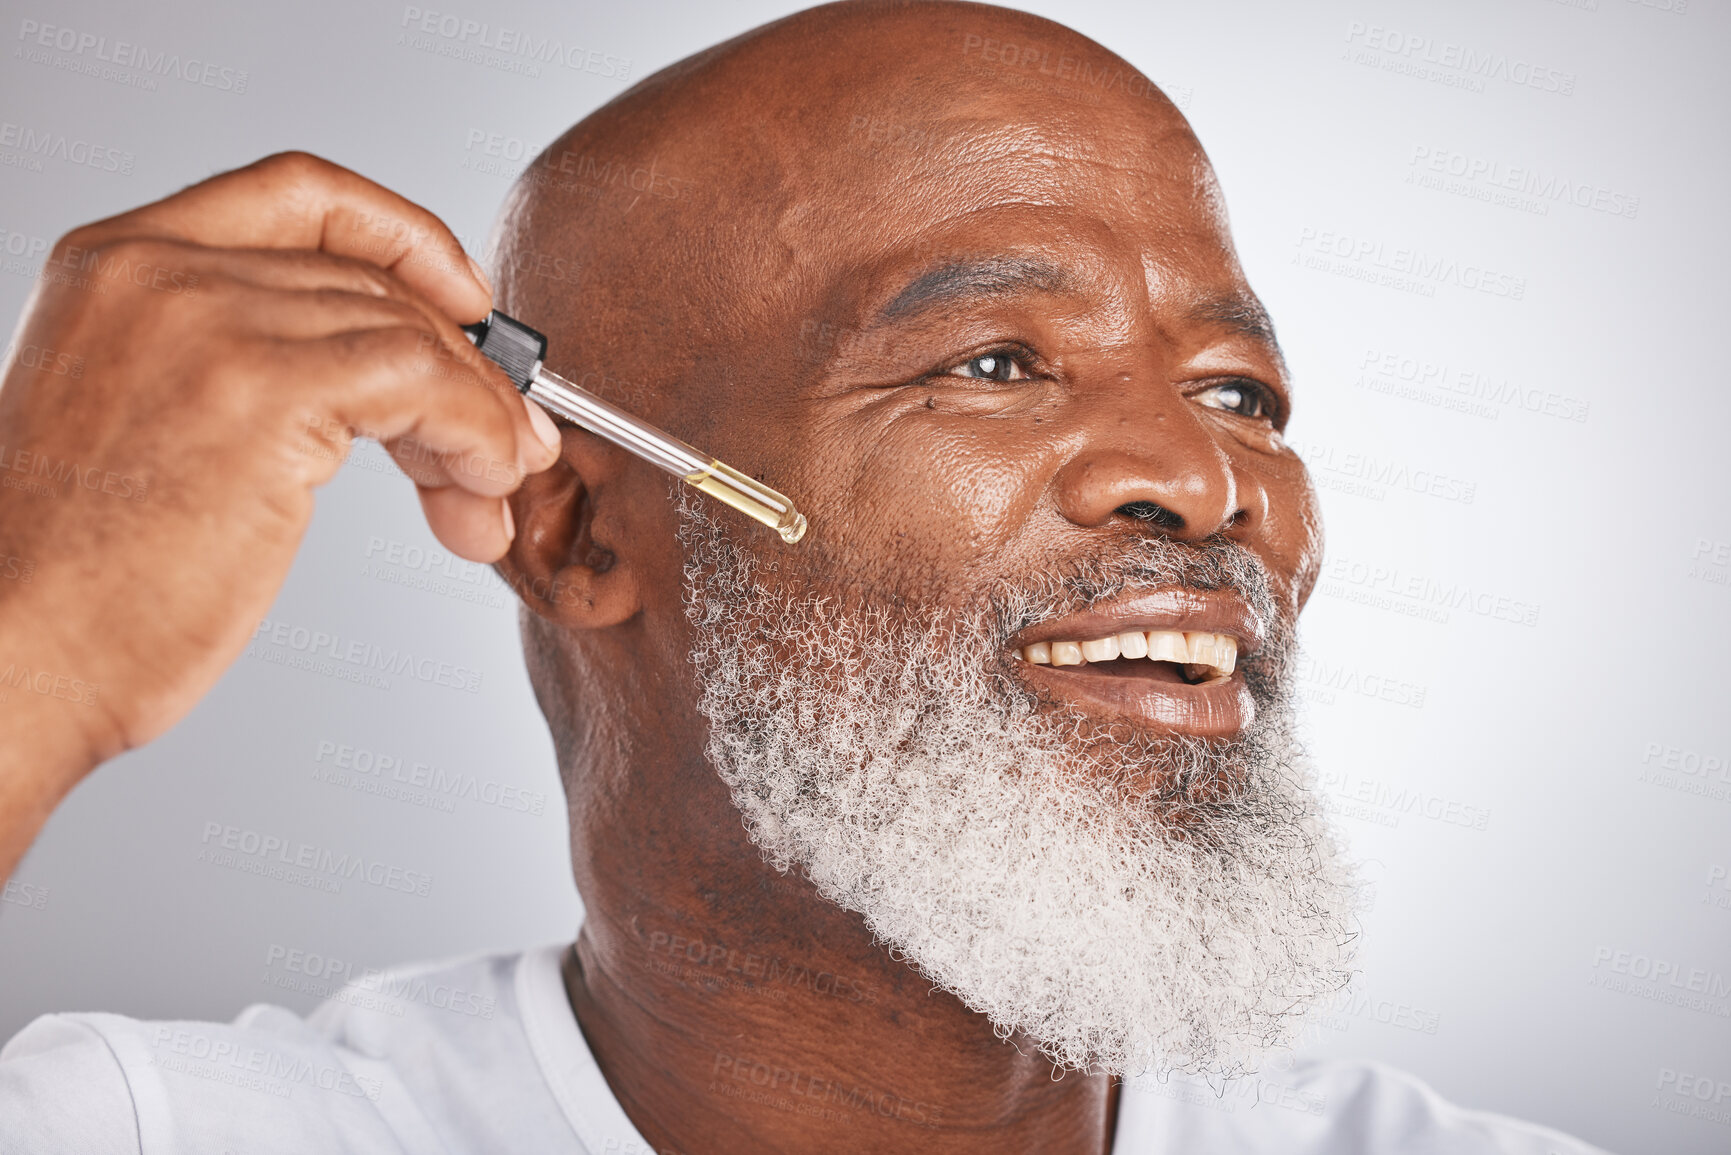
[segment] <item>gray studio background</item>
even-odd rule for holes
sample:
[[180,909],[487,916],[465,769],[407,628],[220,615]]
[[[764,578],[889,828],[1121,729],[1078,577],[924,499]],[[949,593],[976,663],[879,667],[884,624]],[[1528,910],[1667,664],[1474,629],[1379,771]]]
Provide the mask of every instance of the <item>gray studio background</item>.
[[[1327,570],[1305,618],[1307,726],[1328,793],[1376,888],[1360,983],[1312,1032],[1316,1051],[1372,1057],[1418,1073],[1454,1101],[1538,1119],[1622,1152],[1701,1153],[1731,1150],[1731,726],[1723,703],[1731,573],[1724,341],[1730,18],[1723,0],[1215,0],[1031,3],[1096,38],[1154,77],[1187,111],[1222,175],[1244,263],[1279,324],[1299,387],[1292,437],[1314,469],[1329,528]],[[579,920],[552,752],[521,667],[512,598],[489,571],[447,560],[421,522],[411,490],[367,444],[329,487],[271,621],[424,655],[480,674],[475,693],[397,676],[373,686],[294,666],[296,647],[263,638],[177,730],[96,774],[58,813],[0,901],[0,1038],[48,1009],[106,1009],[147,1017],[229,1017],[258,999],[309,1010],[331,958],[356,968],[565,939]],[[321,152],[430,206],[479,254],[510,178],[537,148],[633,80],[795,5],[687,0],[632,3],[442,0],[430,33],[403,3],[317,0],[283,4],[6,0],[0,30],[0,314],[17,316],[47,244],[65,230],[282,148]],[[332,893],[252,872],[247,854],[218,854],[221,826],[383,861],[419,881],[406,892],[348,879]],[[512,71],[464,40],[460,20],[484,21],[581,46],[577,62]],[[193,79],[98,63],[86,35],[202,62]]]

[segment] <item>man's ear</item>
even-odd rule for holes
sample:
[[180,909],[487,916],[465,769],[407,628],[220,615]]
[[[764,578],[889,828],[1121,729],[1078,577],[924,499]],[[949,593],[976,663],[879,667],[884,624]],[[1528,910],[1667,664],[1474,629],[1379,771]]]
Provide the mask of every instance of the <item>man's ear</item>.
[[601,487],[616,495],[618,488],[600,486],[614,453],[587,434],[566,427],[561,458],[547,470],[531,475],[509,500],[517,531],[507,554],[496,564],[497,570],[530,609],[553,624],[576,629],[601,629],[627,621],[641,606],[637,573],[619,539],[622,519],[597,512],[596,491]]

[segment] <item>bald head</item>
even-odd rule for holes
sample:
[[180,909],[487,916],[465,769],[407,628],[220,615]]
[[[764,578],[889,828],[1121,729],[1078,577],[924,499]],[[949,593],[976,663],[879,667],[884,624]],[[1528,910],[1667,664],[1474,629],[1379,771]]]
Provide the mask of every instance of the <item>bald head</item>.
[[[817,7],[746,33],[652,75],[569,130],[520,179],[502,220],[498,283],[502,305],[550,333],[556,367],[670,423],[693,440],[706,431],[699,412],[670,416],[671,394],[686,385],[709,397],[728,380],[747,379],[764,392],[806,375],[861,318],[852,315],[876,265],[924,246],[934,259],[967,243],[952,227],[970,215],[1020,204],[1056,204],[1073,195],[1072,167],[1111,168],[1126,150],[1159,156],[1177,182],[1170,190],[1151,187],[1144,173],[1125,172],[1104,191],[1128,199],[1191,197],[1212,187],[1203,156],[1178,111],[1128,63],[1066,27],[1025,13],[965,2],[884,3],[867,1]],[[765,333],[795,337],[778,349],[764,346]]]

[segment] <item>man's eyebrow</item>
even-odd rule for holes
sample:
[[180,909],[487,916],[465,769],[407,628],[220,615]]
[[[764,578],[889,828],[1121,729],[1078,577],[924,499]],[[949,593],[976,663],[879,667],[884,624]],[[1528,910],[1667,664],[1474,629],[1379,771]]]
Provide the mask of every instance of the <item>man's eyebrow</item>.
[[1279,347],[1271,317],[1258,299],[1246,292],[1226,292],[1209,296],[1191,308],[1188,315],[1191,320],[1221,326],[1235,334],[1262,341],[1278,351]]
[[965,298],[1006,294],[1026,290],[1055,291],[1064,281],[1063,270],[1051,261],[1035,257],[1003,255],[956,260],[918,276],[879,312],[882,320],[898,320],[941,304]]

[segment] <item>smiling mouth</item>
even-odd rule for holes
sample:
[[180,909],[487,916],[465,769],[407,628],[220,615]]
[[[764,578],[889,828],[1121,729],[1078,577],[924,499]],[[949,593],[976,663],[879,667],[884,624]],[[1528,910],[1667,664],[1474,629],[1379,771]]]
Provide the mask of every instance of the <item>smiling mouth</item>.
[[1091,716],[1113,726],[1123,720],[1176,734],[1225,739],[1242,732],[1256,717],[1256,697],[1237,661],[1256,654],[1267,639],[1267,624],[1243,599],[1228,591],[1167,587],[1093,604],[1080,612],[1041,622],[1010,638],[1004,657],[1037,697],[1055,708]]
[[1076,671],[1109,676],[1140,678],[1173,684],[1214,685],[1230,680],[1236,665],[1239,641],[1234,635],[1199,631],[1151,630],[1131,631],[1083,641],[1055,640],[1030,644],[1013,652],[1018,659],[1028,664],[1058,667],[1077,667]]

